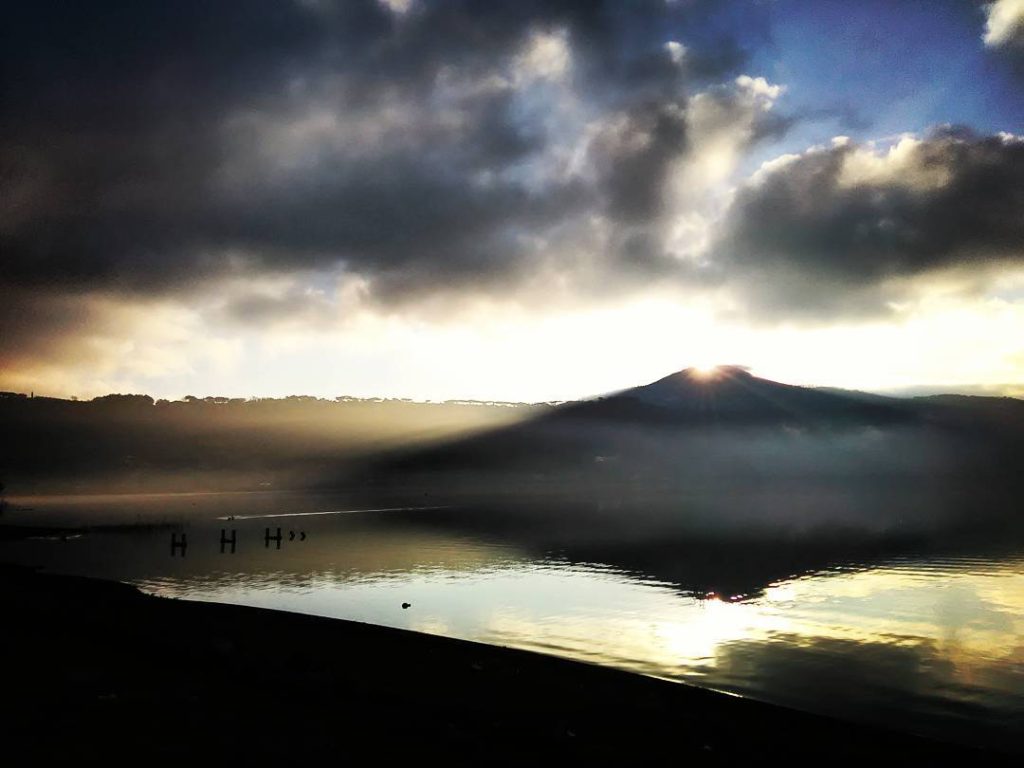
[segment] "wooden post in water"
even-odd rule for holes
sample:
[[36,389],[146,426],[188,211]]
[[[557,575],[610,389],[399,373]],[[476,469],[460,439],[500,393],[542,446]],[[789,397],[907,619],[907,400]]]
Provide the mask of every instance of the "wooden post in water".
[[177,551],[180,551],[181,557],[185,558],[187,545],[187,537],[185,532],[182,532],[179,540],[176,533],[171,533],[171,556],[174,557]]
[[232,528],[230,538],[226,536],[226,530],[221,528],[220,541],[220,553],[224,554],[226,545],[230,545],[230,553],[235,555],[236,549],[236,530]]
[[265,530],[265,548],[269,548],[271,541],[276,541],[276,549],[280,550],[282,539],[281,527],[276,528],[276,535],[271,537],[269,526]]

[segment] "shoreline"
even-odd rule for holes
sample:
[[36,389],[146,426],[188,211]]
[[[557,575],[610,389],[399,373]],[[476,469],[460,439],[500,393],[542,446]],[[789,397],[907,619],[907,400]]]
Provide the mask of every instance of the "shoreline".
[[185,759],[195,756],[234,759],[330,759],[343,761],[357,754],[389,760],[437,757],[449,763],[482,765],[643,763],[664,754],[708,765],[738,765],[773,757],[802,765],[833,759],[940,761],[969,760],[973,764],[1010,764],[1014,757],[800,712],[731,695],[552,656],[349,621],[272,610],[151,596],[125,584],[50,574],[0,565],[0,595],[7,628],[0,639],[6,670],[0,709],[15,754],[51,759]]

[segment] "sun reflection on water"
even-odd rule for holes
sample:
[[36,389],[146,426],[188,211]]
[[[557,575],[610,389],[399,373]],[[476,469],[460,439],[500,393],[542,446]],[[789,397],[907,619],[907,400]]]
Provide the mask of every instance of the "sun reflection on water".
[[219,522],[208,536],[193,528],[188,559],[167,557],[164,533],[121,534],[62,542],[26,542],[5,544],[4,558],[39,565],[60,554],[52,569],[129,581],[158,594],[268,607],[355,620],[537,651],[715,688],[806,709],[946,735],[1018,749],[1008,734],[1024,730],[1024,558],[1018,554],[947,557],[910,555],[883,562],[833,564],[823,570],[765,584],[743,599],[728,600],[611,565],[534,554],[497,541],[376,523],[370,519],[320,520],[302,548],[266,549],[261,541],[228,559],[216,546]]

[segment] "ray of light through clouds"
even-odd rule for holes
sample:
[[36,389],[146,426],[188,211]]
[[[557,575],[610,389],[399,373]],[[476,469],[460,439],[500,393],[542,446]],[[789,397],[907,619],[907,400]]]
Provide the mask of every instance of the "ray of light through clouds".
[[4,101],[0,109],[0,388],[63,395],[143,390],[156,396],[338,394],[521,400],[567,399],[625,387],[692,364],[743,363],[760,375],[791,382],[884,390],[942,389],[1022,395],[1024,351],[1024,2],[935,3],[924,13],[886,3],[709,2],[432,2],[428,0],[260,2],[251,3],[20,3],[11,8],[0,36]]

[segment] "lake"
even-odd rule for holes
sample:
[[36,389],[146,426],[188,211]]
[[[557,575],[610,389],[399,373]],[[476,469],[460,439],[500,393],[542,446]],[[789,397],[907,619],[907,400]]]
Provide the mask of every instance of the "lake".
[[[670,539],[630,542],[627,556],[607,547],[580,552],[488,531],[486,512],[433,507],[422,499],[368,499],[352,493],[266,493],[14,498],[6,522],[52,526],[111,525],[80,534],[0,542],[0,560],[128,582],[148,592],[173,597],[251,605],[354,620],[542,652],[702,686],[798,708],[959,741],[1017,751],[1024,728],[1024,545],[1010,541],[953,549],[907,549],[860,557],[824,556],[751,565],[750,548],[708,548]],[[718,575],[729,590],[710,589]]]

